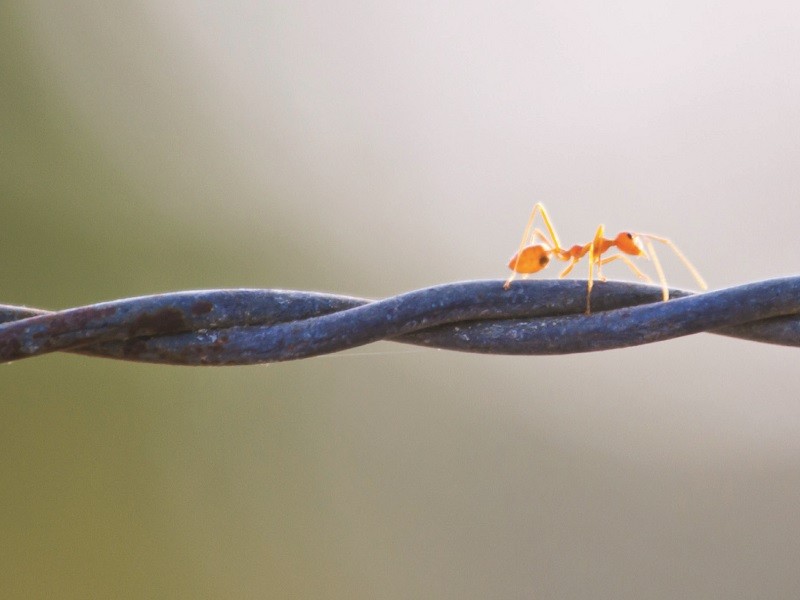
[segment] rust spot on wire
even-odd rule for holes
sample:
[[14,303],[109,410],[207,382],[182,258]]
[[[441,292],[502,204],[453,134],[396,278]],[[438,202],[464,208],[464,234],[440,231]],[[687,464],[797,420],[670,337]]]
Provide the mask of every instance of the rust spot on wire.
[[212,311],[214,306],[212,302],[208,301],[198,301],[193,304],[191,308],[191,313],[194,315],[201,315],[209,313]]
[[167,307],[152,313],[144,313],[135,318],[131,323],[128,330],[130,336],[152,335],[158,333],[168,333],[184,331],[188,328],[187,322],[182,311],[176,308]]

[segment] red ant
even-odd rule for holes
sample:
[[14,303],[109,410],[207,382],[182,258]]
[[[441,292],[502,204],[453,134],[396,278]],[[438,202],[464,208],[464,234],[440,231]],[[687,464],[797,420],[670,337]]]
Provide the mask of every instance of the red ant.
[[[559,276],[561,279],[570,273],[576,264],[588,254],[589,258],[589,269],[586,313],[591,314],[591,292],[595,278],[602,281],[606,280],[601,271],[602,266],[619,259],[623,261],[639,279],[650,282],[650,278],[637,268],[628,256],[640,256],[649,260],[651,256],[661,284],[663,300],[669,300],[669,289],[661,266],[652,243],[653,239],[668,246],[684,264],[702,289],[707,289],[707,285],[696,269],[675,245],[667,238],[648,234],[621,232],[614,239],[604,238],[604,225],[599,226],[592,241],[584,245],[575,245],[568,249],[562,247],[551,221],[542,203],[536,203],[527,224],[517,253],[510,259],[508,266],[513,272],[503,285],[506,290],[518,273],[526,276],[544,269],[553,257],[569,263]],[[549,234],[549,238],[539,229],[533,227],[535,216],[540,213]],[[618,249],[619,253],[603,257],[613,246]],[[644,251],[643,243],[650,253]],[[595,277],[595,266],[598,272]]]

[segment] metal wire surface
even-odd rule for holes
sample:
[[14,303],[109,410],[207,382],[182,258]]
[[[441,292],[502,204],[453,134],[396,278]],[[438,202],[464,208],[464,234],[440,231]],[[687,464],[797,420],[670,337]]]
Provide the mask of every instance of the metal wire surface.
[[180,365],[241,365],[292,360],[340,351],[384,339],[437,348],[481,353],[531,355],[562,354],[613,349],[655,342],[704,331],[774,344],[800,346],[800,276],[758,282],[701,294],[671,289],[671,301],[661,302],[661,288],[626,282],[598,282],[592,293],[592,315],[585,315],[586,281],[542,280],[516,281],[507,292],[500,281],[471,281],[434,286],[378,301],[310,292],[244,289],[176,292],[114,301],[54,312],[0,304],[0,361],[14,361],[60,350],[127,360]]

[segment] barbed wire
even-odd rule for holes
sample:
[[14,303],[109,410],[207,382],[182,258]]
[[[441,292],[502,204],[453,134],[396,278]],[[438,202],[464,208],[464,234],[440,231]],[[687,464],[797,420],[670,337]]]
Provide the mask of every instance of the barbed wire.
[[12,361],[58,351],[127,360],[178,365],[241,365],[285,361],[331,353],[385,339],[441,349],[497,354],[542,355],[598,351],[656,342],[701,332],[707,332],[780,345],[800,346],[800,276],[762,281],[701,294],[675,289],[670,292],[671,301],[661,302],[661,288],[634,283],[610,281],[596,284],[592,293],[592,315],[585,315],[586,281],[532,280],[515,282],[507,292],[497,280],[452,283],[421,289],[378,301],[321,293],[278,290],[237,289],[176,292],[100,303],[56,312],[0,304],[0,361]]

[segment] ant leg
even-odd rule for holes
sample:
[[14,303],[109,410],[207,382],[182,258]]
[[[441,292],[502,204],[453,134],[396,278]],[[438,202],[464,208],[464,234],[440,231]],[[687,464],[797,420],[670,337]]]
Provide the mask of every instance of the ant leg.
[[537,206],[538,206],[542,215],[542,218],[549,233],[551,237],[553,243],[552,245],[555,250],[562,250],[561,245],[558,236],[546,210],[540,202]]
[[662,300],[666,302],[669,298],[669,291],[664,272],[651,241],[649,237],[645,237],[644,240],[647,247],[652,257],[662,288]]
[[691,274],[701,289],[705,290],[708,286],[697,270],[693,265],[671,240],[666,238],[649,234],[637,234],[646,240],[654,240],[664,244],[672,250]]
[[547,245],[548,247],[552,246],[552,242],[546,236],[539,228],[535,228],[532,233],[531,238],[531,243],[538,240],[538,241],[543,243]]
[[506,281],[504,282],[503,287],[506,291],[509,289],[512,282],[515,278],[517,274],[517,272],[512,270],[512,273]]
[[[524,248],[532,243],[538,237],[543,239],[548,245],[553,246],[556,250],[560,250],[560,243],[554,228],[544,207],[541,203],[536,203],[531,213],[525,228],[521,242],[516,255],[517,259],[512,269],[512,274],[506,281],[503,286],[507,291],[516,276],[516,272],[520,257]],[[537,229],[532,229],[537,213],[541,213],[545,225],[552,238],[552,242],[546,238],[541,230]]]
[[587,315],[591,314],[591,292],[593,285],[593,276],[594,254],[594,239],[590,245],[589,275],[588,277],[587,290],[586,313]]
[[[504,283],[503,286],[504,290],[508,290],[509,289],[512,282],[516,277],[518,273],[516,271],[512,271],[512,273],[509,277]],[[522,280],[523,279],[527,278],[527,274],[523,274]]]
[[522,251],[525,246],[529,244],[529,237],[531,237],[531,230],[537,213],[544,208],[538,202],[534,207],[530,215],[527,223],[516,255],[517,259],[512,269],[512,273],[503,285],[504,289],[508,290],[517,273],[517,268]]
[[573,269],[574,267],[577,263],[579,259],[573,258],[570,259],[570,264],[560,273],[559,278],[563,278],[567,276]]
[[632,261],[623,254],[617,254],[612,256],[604,258],[600,262],[600,264],[604,265],[614,261],[618,259],[623,261],[639,279],[648,282],[652,282],[651,278],[638,269]]
[[597,262],[599,271],[600,259],[600,255],[597,251],[600,247],[604,232],[604,226],[600,225],[598,228],[589,248],[589,274],[587,286],[587,300],[586,315],[591,314],[591,291],[593,286],[594,266]]

